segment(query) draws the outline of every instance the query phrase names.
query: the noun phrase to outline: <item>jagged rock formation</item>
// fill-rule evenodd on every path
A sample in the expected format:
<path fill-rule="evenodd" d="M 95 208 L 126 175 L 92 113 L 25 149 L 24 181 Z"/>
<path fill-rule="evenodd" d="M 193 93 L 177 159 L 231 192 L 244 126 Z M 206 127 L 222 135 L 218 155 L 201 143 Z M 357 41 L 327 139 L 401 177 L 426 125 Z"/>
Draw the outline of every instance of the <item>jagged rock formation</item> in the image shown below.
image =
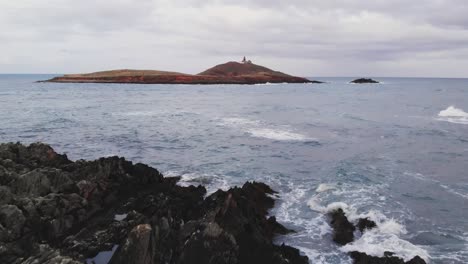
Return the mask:
<path fill-rule="evenodd" d="M 354 241 L 354 232 L 356 228 L 360 230 L 361 233 L 376 227 L 376 223 L 371 220 L 366 218 L 362 218 L 358 220 L 357 226 L 355 226 L 349 222 L 343 210 L 340 208 L 329 213 L 330 220 L 333 231 L 333 240 L 338 244 L 345 245 Z M 355 264 L 427 264 L 421 257 L 417 256 L 406 262 L 402 259 L 397 257 L 391 252 L 385 252 L 383 257 L 370 256 L 362 252 L 354 251 L 349 253 Z"/>
<path fill-rule="evenodd" d="M 293 76 L 251 63 L 227 62 L 227 63 L 218 65 L 214 67 L 195 75 L 173 72 L 142 70 L 118 70 L 98 72 L 86 74 L 76 74 L 66 75 L 47 80 L 47 82 L 96 83 L 136 83 L 159 84 L 249 84 L 272 83 L 310 83 L 311 81 L 305 78 Z"/>
<path fill-rule="evenodd" d="M 275 245 L 271 242 L 276 235 L 291 232 L 276 221 L 275 217 L 266 217 L 269 209 L 274 206 L 274 200 L 269 196 L 275 192 L 263 183 L 250 182 L 227 191 L 218 191 L 207 197 L 205 188 L 201 186 L 180 187 L 176 185 L 178 178 L 165 178 L 155 169 L 140 163 L 135 164 L 118 157 L 103 158 L 93 161 L 71 161 L 64 155 L 57 154 L 50 146 L 38 143 L 27 146 L 10 143 L 0 145 L 0 263 L 5 264 L 75 264 L 94 261 L 106 250 L 108 256 L 103 263 L 118 264 L 151 264 L 162 263 L 193 264 L 197 263 L 220 264 L 306 264 L 309 260 L 296 249 L 285 245 Z M 342 245 L 353 242 L 354 232 L 357 228 L 363 233 L 377 225 L 369 219 L 360 219 L 356 226 L 348 221 L 344 212 L 340 209 L 330 214 L 334 235 L 333 240 Z M 385 257 L 373 257 L 361 252 L 350 252 L 355 263 L 424 264 L 424 260 L 417 256 L 407 262 L 386 251 Z"/>
<path fill-rule="evenodd" d="M 303 264 L 308 263 L 307 257 L 300 255 L 298 250 L 285 245 L 273 245 L 272 240 L 276 234 L 284 234 L 290 232 L 272 217 L 267 218 L 267 212 L 274 204 L 274 200 L 267 195 L 275 192 L 263 183 L 247 183 L 240 188 L 233 188 L 228 191 L 219 191 L 205 198 L 206 190 L 202 186 L 180 187 L 176 185 L 178 178 L 165 178 L 155 169 L 142 164 L 135 164 L 118 157 L 103 158 L 93 161 L 71 161 L 64 155 L 57 154 L 50 146 L 38 143 L 27 146 L 9 143 L 0 145 L 0 264 L 25 263 L 50 263 L 75 264 L 82 263 L 104 251 L 115 250 L 108 263 L 112 264 L 201 263 L 223 264 L 246 263 L 292 263 Z"/>

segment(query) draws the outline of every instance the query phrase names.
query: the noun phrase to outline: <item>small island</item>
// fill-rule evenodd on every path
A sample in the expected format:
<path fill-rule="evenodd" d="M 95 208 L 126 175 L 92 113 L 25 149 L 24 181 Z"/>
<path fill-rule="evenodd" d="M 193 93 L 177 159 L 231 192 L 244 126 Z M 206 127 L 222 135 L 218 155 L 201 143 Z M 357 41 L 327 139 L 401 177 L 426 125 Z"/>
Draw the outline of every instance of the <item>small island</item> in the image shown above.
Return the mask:
<path fill-rule="evenodd" d="M 149 70 L 132 70 L 128 69 L 105 71 L 83 74 L 69 74 L 47 80 L 44 82 L 73 83 L 126 83 L 149 84 L 253 84 L 276 83 L 317 83 L 316 81 L 312 81 L 305 78 L 290 75 L 255 64 L 248 60 L 244 57 L 242 61 L 238 62 L 233 61 L 218 65 L 204 71 L 195 75 L 176 72 Z"/>
<path fill-rule="evenodd" d="M 381 83 L 377 81 L 369 78 L 361 78 L 354 80 L 349 83 L 359 84 L 374 83 Z"/>

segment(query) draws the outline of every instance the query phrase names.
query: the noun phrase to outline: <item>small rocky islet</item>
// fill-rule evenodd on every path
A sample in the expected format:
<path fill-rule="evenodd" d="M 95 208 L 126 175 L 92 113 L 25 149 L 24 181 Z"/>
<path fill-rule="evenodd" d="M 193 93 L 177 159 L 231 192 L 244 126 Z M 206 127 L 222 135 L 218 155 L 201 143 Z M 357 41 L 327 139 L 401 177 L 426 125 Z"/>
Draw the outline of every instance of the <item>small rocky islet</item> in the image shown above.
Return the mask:
<path fill-rule="evenodd" d="M 136 164 L 119 157 L 108 157 L 90 161 L 70 161 L 67 156 L 56 153 L 48 144 L 35 143 L 28 146 L 17 143 L 0 144 L 0 263 L 5 264 L 58 264 L 99 263 L 122 264 L 190 263 L 225 264 L 274 263 L 283 264 L 309 264 L 309 259 L 292 246 L 273 244 L 275 236 L 293 232 L 277 222 L 274 216 L 268 216 L 268 212 L 274 205 L 275 201 L 271 195 L 275 193 L 268 185 L 257 182 L 247 182 L 241 187 L 235 187 L 225 191 L 220 190 L 208 196 L 203 186 L 182 187 L 177 185 L 178 177 L 164 177 L 158 170 L 141 163 Z M 330 224 L 334 230 L 333 239 L 338 245 L 344 245 L 353 241 L 356 228 L 363 232 L 377 225 L 368 219 L 360 219 L 357 224 L 350 223 L 341 208 L 329 213 Z M 406 262 L 389 252 L 383 257 L 373 257 L 361 252 L 351 252 L 350 257 L 357 263 L 421 264 L 426 262 L 417 256 Z M 107 252 L 107 256 L 97 260 L 102 252 Z"/>
<path fill-rule="evenodd" d="M 359 84 L 377 84 L 381 82 L 368 78 L 358 78 L 360 79 L 356 79 L 350 82 L 350 83 Z"/>

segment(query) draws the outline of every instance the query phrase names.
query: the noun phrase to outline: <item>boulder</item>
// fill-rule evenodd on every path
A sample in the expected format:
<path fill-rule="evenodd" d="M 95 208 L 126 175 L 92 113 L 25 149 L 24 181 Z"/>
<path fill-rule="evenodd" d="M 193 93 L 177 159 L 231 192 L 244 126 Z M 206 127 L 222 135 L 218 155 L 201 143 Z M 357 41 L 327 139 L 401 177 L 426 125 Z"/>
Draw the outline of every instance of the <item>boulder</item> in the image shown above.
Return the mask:
<path fill-rule="evenodd" d="M 353 241 L 354 240 L 354 236 L 355 226 L 349 222 L 343 210 L 341 208 L 334 211 L 329 214 L 331 218 L 331 225 L 334 231 L 333 238 L 334 242 L 335 242 L 341 245 L 345 245 Z"/>

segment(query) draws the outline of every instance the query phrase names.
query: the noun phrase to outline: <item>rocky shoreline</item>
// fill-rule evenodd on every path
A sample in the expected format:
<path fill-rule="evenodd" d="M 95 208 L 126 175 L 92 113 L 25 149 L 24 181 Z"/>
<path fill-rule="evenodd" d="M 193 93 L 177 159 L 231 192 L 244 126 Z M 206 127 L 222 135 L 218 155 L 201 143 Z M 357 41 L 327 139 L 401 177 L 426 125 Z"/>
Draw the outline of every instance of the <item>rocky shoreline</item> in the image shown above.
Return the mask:
<path fill-rule="evenodd" d="M 270 195 L 275 193 L 266 183 L 248 182 L 242 186 L 225 191 L 220 190 L 206 197 L 206 189 L 201 186 L 180 187 L 176 184 L 179 178 L 164 177 L 159 171 L 141 163 L 134 164 L 119 157 L 100 158 L 94 161 L 71 161 L 64 155 L 58 154 L 48 145 L 37 143 L 26 146 L 19 143 L 0 144 L 0 263 L 9 264 L 30 263 L 75 264 L 79 263 L 142 264 L 165 263 L 230 263 L 281 263 L 300 264 L 309 263 L 309 259 L 296 249 L 286 245 L 274 245 L 273 240 L 276 235 L 292 232 L 277 222 L 274 216 L 266 217 L 276 201 Z M 334 241 L 343 245 L 353 240 L 354 225 L 348 222 L 343 212 L 338 210 L 330 215 L 331 225 L 335 229 Z M 390 254 L 381 258 L 371 257 L 359 252 L 351 252 L 351 256 L 356 263 L 406 263 Z M 372 223 L 362 220 L 358 225 L 362 232 L 367 228 L 373 228 Z M 408 263 L 414 264 L 425 263 L 422 259 L 416 257 Z"/>

